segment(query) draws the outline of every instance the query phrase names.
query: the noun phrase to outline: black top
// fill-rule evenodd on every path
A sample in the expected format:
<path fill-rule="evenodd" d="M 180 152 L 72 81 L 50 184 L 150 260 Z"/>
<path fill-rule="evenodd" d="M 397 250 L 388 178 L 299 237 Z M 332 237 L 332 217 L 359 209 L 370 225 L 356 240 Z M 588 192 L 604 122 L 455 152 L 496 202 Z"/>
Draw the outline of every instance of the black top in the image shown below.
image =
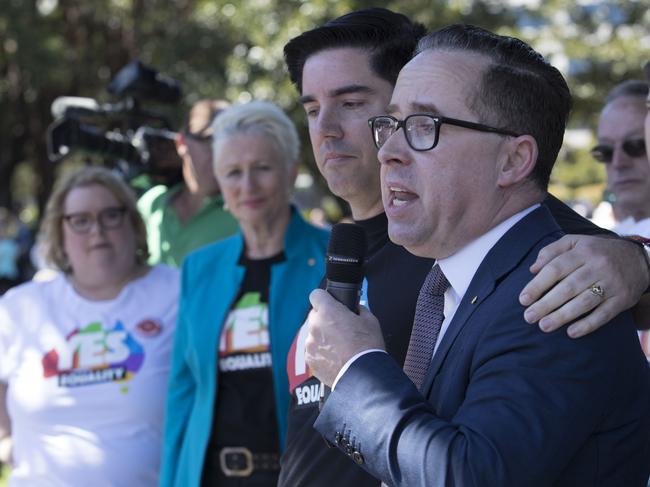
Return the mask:
<path fill-rule="evenodd" d="M 254 453 L 279 453 L 279 438 L 276 417 L 268 324 L 268 300 L 271 266 L 286 259 L 283 252 L 270 258 L 254 260 L 242 256 L 239 263 L 247 269 L 241 287 L 223 327 L 218 350 L 218 385 L 212 427 L 204 465 L 202 485 L 241 486 L 241 479 L 225 476 L 219 467 L 219 450 L 224 447 L 245 447 Z"/>
<path fill-rule="evenodd" d="M 402 365 L 406 355 L 418 293 L 421 286 L 434 261 L 416 257 L 389 241 L 387 231 L 387 221 L 385 213 L 369 220 L 357 222 L 365 228 L 368 234 L 369 258 L 365 267 L 368 289 L 369 308 L 380 322 L 388 353 Z M 381 483 L 355 464 L 336 448 L 328 448 L 323 438 L 312 426 L 318 415 L 318 394 L 310 394 L 319 387 L 318 381 L 312 377 L 291 390 L 291 401 L 288 416 L 287 447 L 281 459 L 281 471 L 278 487 L 378 487 Z M 586 220 L 560 201 L 550 195 L 543 203 L 550 209 L 559 225 L 566 233 L 593 234 L 611 233 Z"/>
<path fill-rule="evenodd" d="M 367 293 L 367 305 L 380 322 L 388 352 L 402 364 L 408 345 L 418 292 L 434 261 L 413 256 L 402 247 L 394 244 L 388 240 L 386 215 L 383 213 L 372 219 L 356 222 L 367 230 L 368 256 L 365 267 L 364 289 Z M 318 413 L 318 396 L 319 380 L 311 377 L 292 390 L 288 416 L 287 445 L 282 457 L 279 486 L 289 487 L 378 486 L 379 482 L 352 462 L 337 449 L 328 448 L 323 438 L 312 427 Z"/>

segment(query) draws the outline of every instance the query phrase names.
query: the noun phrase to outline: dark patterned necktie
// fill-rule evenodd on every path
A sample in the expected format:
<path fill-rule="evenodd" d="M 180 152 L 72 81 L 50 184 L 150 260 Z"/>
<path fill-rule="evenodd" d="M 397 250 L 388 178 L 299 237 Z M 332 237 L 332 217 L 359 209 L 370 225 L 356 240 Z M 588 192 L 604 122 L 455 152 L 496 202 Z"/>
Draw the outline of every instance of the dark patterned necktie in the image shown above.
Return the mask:
<path fill-rule="evenodd" d="M 413 327 L 403 369 L 419 390 L 421 386 L 431 361 L 436 342 L 444 319 L 444 293 L 450 285 L 439 266 L 435 265 L 427 276 L 421 289 L 417 301 Z"/>

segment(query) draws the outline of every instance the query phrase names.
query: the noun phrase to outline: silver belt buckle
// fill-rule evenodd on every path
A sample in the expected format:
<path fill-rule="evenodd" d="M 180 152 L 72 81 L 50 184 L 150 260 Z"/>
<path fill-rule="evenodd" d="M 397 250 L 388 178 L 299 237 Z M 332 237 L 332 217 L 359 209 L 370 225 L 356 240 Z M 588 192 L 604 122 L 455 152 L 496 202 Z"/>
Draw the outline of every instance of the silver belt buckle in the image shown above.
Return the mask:
<path fill-rule="evenodd" d="M 253 456 L 251 451 L 245 447 L 223 447 L 219 453 L 219 460 L 221 469 L 226 476 L 231 477 L 247 477 L 251 475 L 254 469 L 253 464 Z M 242 455 L 246 461 L 246 467 L 242 469 L 232 469 L 227 466 L 227 455 Z"/>

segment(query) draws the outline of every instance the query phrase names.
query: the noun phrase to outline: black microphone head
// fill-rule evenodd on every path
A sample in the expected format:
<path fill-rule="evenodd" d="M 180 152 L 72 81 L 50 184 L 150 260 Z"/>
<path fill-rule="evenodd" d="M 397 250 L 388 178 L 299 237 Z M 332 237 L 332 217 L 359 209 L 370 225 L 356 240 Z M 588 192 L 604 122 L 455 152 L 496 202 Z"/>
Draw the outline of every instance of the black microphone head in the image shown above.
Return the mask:
<path fill-rule="evenodd" d="M 363 279 L 363 268 L 367 246 L 365 230 L 360 225 L 345 223 L 340 223 L 333 226 L 329 241 L 326 260 L 326 278 L 330 281 L 349 283 L 360 283 Z"/>

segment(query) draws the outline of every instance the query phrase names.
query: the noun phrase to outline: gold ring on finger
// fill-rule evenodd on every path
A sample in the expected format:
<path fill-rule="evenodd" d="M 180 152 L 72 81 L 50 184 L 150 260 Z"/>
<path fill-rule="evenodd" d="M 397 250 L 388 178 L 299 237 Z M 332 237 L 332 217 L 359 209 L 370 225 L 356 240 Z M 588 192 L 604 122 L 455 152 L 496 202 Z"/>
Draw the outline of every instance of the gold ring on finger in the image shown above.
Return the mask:
<path fill-rule="evenodd" d="M 599 285 L 593 284 L 589 289 L 590 292 L 594 295 L 600 298 L 604 298 L 604 289 Z"/>

